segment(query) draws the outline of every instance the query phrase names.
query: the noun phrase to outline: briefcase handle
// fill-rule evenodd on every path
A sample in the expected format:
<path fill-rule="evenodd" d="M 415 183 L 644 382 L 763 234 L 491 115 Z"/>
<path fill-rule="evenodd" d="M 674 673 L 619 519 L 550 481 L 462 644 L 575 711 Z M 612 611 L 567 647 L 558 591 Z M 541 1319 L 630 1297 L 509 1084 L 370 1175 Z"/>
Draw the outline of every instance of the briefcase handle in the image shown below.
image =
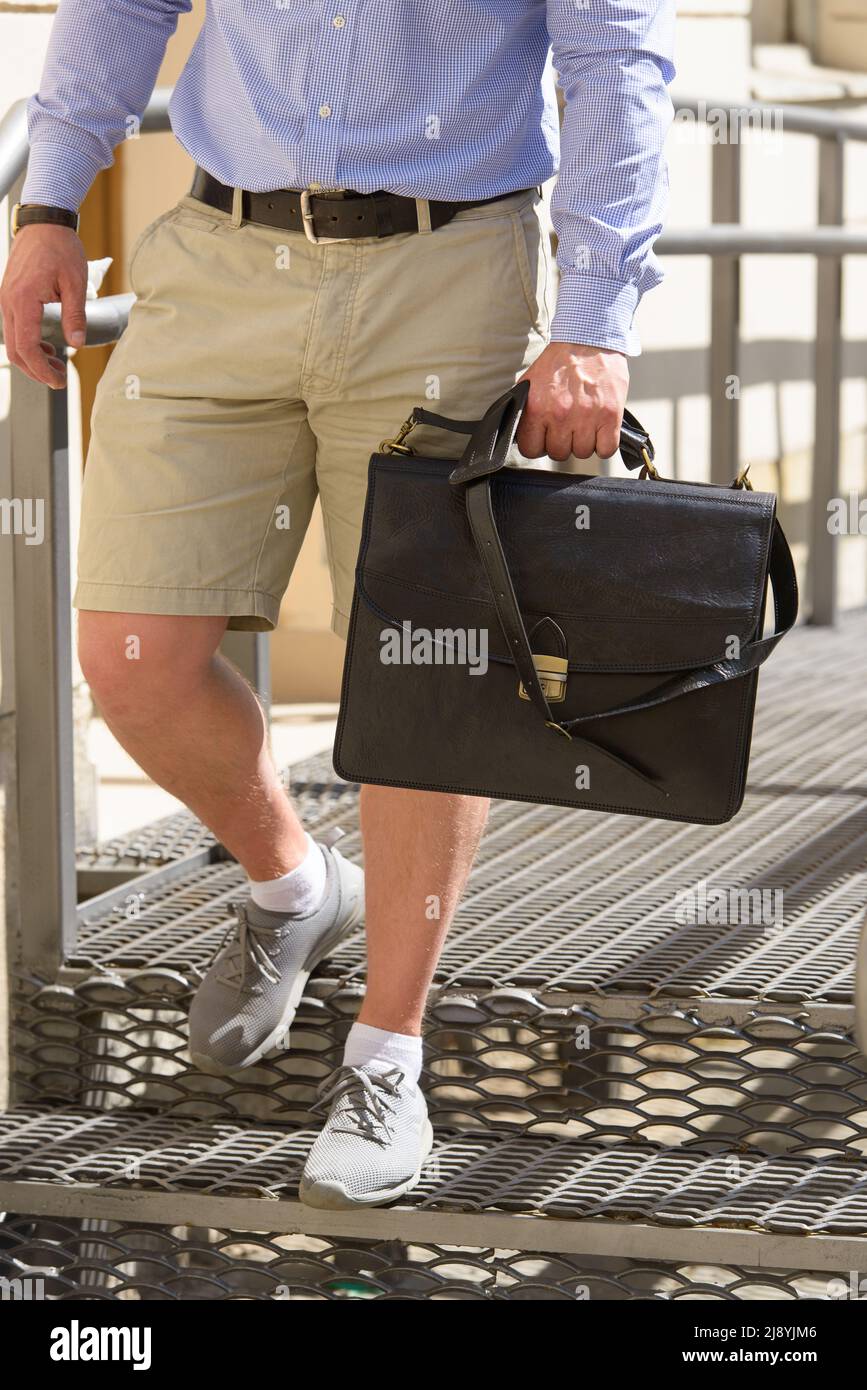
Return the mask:
<path fill-rule="evenodd" d="M 442 416 L 417 406 L 402 429 L 398 449 L 404 448 L 402 441 L 416 424 L 423 423 L 470 436 L 464 454 L 450 477 L 451 482 L 464 483 L 497 471 L 504 465 L 515 438 L 529 396 L 530 382 L 522 379 L 495 401 L 480 419 L 465 421 Z M 624 410 L 618 449 L 624 464 L 631 472 L 639 468 L 655 477 L 653 462 L 655 451 L 649 434 L 630 411 Z"/>

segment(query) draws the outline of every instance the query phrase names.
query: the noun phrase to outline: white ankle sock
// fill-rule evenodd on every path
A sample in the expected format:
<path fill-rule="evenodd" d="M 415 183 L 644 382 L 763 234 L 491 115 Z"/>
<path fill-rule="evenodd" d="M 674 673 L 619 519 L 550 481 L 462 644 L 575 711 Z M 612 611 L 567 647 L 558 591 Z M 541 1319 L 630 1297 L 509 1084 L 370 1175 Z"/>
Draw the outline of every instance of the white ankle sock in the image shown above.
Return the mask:
<path fill-rule="evenodd" d="M 344 1065 L 355 1067 L 366 1067 L 372 1070 L 386 1071 L 397 1065 L 411 1081 L 417 1084 L 420 1076 L 422 1064 L 422 1037 L 392 1032 L 357 1022 L 351 1026 L 344 1049 Z"/>
<path fill-rule="evenodd" d="M 307 854 L 300 864 L 283 876 L 264 882 L 251 881 L 250 885 L 253 902 L 264 910 L 295 915 L 306 915 L 314 911 L 320 904 L 324 895 L 327 874 L 324 854 L 307 833 Z"/>

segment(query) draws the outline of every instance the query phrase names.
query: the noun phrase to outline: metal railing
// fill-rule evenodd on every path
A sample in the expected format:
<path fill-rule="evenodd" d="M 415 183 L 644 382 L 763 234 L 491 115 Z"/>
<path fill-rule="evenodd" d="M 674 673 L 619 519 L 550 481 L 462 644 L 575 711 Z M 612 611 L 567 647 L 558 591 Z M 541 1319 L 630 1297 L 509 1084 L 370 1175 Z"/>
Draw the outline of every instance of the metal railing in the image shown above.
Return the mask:
<path fill-rule="evenodd" d="M 67 393 L 38 386 L 16 371 L 12 380 L 12 496 L 46 499 L 46 543 L 32 547 L 15 537 L 13 636 L 17 719 L 19 851 L 19 920 L 27 924 L 12 953 L 29 966 L 49 974 L 73 949 L 77 933 L 72 762 Z M 751 102 L 748 112 L 783 114 L 783 133 L 809 134 L 821 140 L 817 228 L 804 231 L 746 229 L 740 225 L 742 146 L 737 140 L 713 146 L 712 227 L 667 232 L 656 245 L 660 255 L 712 257 L 712 306 L 708 385 L 711 408 L 711 480 L 726 483 L 739 471 L 738 402 L 727 393 L 727 382 L 739 376 L 741 260 L 744 255 L 809 255 L 818 258 L 815 365 L 816 394 L 810 565 L 813 623 L 832 624 L 836 615 L 836 550 L 826 524 L 825 500 L 839 494 L 839 450 L 842 361 L 841 325 L 843 257 L 867 254 L 867 234 L 843 229 L 844 153 L 847 140 L 867 142 L 867 125 L 825 112 Z M 28 150 L 24 102 L 18 102 L 0 122 L 0 198 L 20 198 Z M 134 296 L 125 293 L 87 302 L 87 346 L 115 342 L 123 332 Z M 229 633 L 223 648 L 267 698 L 267 639 L 263 634 Z M 142 134 L 170 131 L 168 89 L 154 92 L 141 124 Z M 679 97 L 675 105 L 702 120 L 745 108 Z M 48 305 L 44 317 L 44 336 L 63 351 L 58 306 Z"/>

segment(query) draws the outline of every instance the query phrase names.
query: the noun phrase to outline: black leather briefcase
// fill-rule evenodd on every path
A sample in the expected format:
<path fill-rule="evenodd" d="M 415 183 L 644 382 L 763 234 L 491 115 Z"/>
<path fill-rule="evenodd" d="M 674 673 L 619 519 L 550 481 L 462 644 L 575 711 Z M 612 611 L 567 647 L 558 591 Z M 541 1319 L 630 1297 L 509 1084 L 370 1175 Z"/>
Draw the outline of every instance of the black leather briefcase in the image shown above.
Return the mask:
<path fill-rule="evenodd" d="M 334 755 L 335 769 L 346 780 L 529 801 L 706 823 L 723 823 L 738 811 L 744 794 L 759 667 L 797 618 L 797 588 L 791 555 L 775 513 L 775 495 L 752 490 L 743 475 L 729 487 L 663 480 L 656 471 L 649 437 L 627 412 L 620 456 L 638 478 L 582 476 L 505 465 L 529 391 L 521 382 L 492 405 L 481 421 L 453 421 L 418 408 L 396 438 L 372 456 Z M 414 456 L 403 440 L 418 422 L 471 436 L 460 461 Z M 763 636 L 768 580 L 774 590 L 775 630 Z"/>

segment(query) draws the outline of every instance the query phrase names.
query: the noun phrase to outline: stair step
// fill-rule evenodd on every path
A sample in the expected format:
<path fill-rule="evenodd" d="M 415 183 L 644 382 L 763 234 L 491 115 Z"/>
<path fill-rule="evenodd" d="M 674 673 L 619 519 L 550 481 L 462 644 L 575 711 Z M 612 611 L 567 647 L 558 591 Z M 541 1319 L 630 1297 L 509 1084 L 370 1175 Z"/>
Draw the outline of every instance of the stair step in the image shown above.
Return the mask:
<path fill-rule="evenodd" d="M 0 1272 L 10 1283 L 10 1297 L 39 1299 L 250 1300 L 335 1300 L 358 1299 L 575 1301 L 636 1299 L 670 1301 L 828 1298 L 831 1285 L 828 1272 L 708 1264 L 707 1259 L 672 1260 L 445 1246 L 429 1240 L 277 1233 L 68 1217 L 48 1217 L 31 1214 L 10 1215 L 0 1222 Z M 833 1296 L 859 1296 L 857 1275 L 836 1276 Z"/>
<path fill-rule="evenodd" d="M 0 1117 L 0 1206 L 11 1212 L 196 1225 L 226 1229 L 405 1239 L 461 1246 L 716 1261 L 823 1270 L 867 1270 L 867 1163 L 741 1154 L 731 1150 L 667 1149 L 635 1144 L 608 1146 L 525 1135 L 440 1133 L 418 1188 L 397 1206 L 370 1211 L 318 1212 L 297 1202 L 297 1182 L 315 1130 L 174 1117 L 139 1109 L 107 1114 L 81 1106 L 59 1108 L 24 1106 Z"/>
<path fill-rule="evenodd" d="M 812 1026 L 797 1010 L 769 1012 L 712 1000 L 688 1004 L 596 998 L 504 988 L 476 993 L 444 987 L 431 997 L 425 1027 L 425 1090 L 435 1125 L 465 1130 L 514 1130 L 601 1142 L 641 1139 L 671 1147 L 710 1139 L 770 1153 L 867 1156 L 867 1062 L 845 1028 Z M 212 1120 L 246 1118 L 308 1124 L 318 1086 L 342 1060 L 343 1043 L 361 998 L 359 988 L 326 979 L 311 982 L 284 1052 L 231 1077 L 208 1077 L 192 1068 L 187 1057 L 187 1012 L 192 982 L 176 971 L 156 969 L 126 975 L 96 974 L 65 984 L 19 988 L 13 1024 L 14 1083 L 19 1100 L 86 1104 L 112 1110 L 146 1103 L 166 1113 Z"/>
<path fill-rule="evenodd" d="M 753 51 L 753 70 L 751 74 L 751 91 L 756 98 L 767 101 L 812 102 L 863 100 L 867 95 L 867 73 L 858 69 L 846 70 L 841 67 L 823 66 L 814 62 L 808 46 L 792 43 L 755 45 Z"/>

